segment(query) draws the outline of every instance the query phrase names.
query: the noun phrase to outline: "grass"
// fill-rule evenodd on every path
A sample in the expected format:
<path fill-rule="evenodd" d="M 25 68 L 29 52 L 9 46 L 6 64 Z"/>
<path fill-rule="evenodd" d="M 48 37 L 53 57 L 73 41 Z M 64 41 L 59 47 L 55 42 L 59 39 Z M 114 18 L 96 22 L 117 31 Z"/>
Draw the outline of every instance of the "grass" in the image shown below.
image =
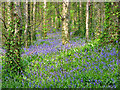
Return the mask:
<path fill-rule="evenodd" d="M 2 87 L 5 88 L 22 88 L 20 87 L 29 88 L 55 88 L 114 88 L 118 87 L 118 82 L 117 84 L 118 76 L 118 63 L 117 59 L 118 55 L 118 50 L 117 45 L 107 45 L 103 47 L 97 47 L 99 46 L 95 43 L 97 42 L 91 42 L 83 46 L 79 46 L 79 45 L 66 50 L 67 51 L 62 50 L 62 48 L 57 51 L 54 53 L 49 53 L 51 52 L 45 53 L 41 53 L 43 54 L 37 53 L 29 55 L 24 55 L 22 58 L 23 63 L 25 67 L 25 70 L 26 74 L 30 77 L 26 77 L 26 75 L 23 75 L 23 78 L 22 76 L 14 75 L 14 77 L 16 78 L 12 79 L 9 77 L 11 76 L 6 73 L 4 74 L 3 79 Z M 55 43 L 58 43 L 54 41 L 52 41 Z M 44 43 L 44 47 L 46 48 L 45 45 Z M 52 43 L 47 41 L 48 43 Z M 78 43 L 80 43 L 76 41 L 78 40 L 75 41 Z"/>

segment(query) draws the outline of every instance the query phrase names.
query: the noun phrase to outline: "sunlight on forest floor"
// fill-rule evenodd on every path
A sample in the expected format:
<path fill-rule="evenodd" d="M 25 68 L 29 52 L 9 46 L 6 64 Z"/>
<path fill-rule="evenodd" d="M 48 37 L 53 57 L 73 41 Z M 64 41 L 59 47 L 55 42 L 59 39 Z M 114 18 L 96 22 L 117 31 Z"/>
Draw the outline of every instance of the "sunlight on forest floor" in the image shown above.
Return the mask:
<path fill-rule="evenodd" d="M 32 55 L 37 54 L 39 53 L 40 55 L 40 53 L 45 54 L 59 51 L 64 49 L 64 48 L 68 49 L 76 47 L 81 45 L 81 46 L 85 45 L 85 40 L 81 39 L 77 37 L 75 38 L 77 39 L 71 40 L 70 41 L 70 47 L 63 45 L 62 44 L 62 40 L 61 33 L 59 32 L 55 33 L 50 33 L 46 35 L 48 35 L 48 39 L 42 40 L 44 39 L 38 39 L 36 43 L 35 44 L 30 46 L 28 49 L 24 48 L 25 52 L 26 53 L 22 54 L 22 56 L 26 54 L 27 55 L 34 54 Z"/>

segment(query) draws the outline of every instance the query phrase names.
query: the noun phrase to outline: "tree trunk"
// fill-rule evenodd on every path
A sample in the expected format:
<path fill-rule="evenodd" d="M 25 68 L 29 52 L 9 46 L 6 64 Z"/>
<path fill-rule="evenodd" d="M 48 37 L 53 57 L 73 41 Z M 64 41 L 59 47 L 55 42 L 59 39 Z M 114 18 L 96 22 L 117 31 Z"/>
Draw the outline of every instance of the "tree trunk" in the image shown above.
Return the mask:
<path fill-rule="evenodd" d="M 28 34 L 27 36 L 28 28 L 28 0 L 26 0 L 26 5 L 25 9 L 26 13 L 26 20 L 25 29 L 25 33 L 24 31 L 25 35 L 25 47 L 28 48 L 27 42 L 28 44 L 27 40 L 28 42 Z"/>
<path fill-rule="evenodd" d="M 11 42 L 10 38 L 11 40 L 10 35 L 9 33 L 8 36 L 6 37 L 8 37 L 5 43 L 6 45 L 6 49 L 5 47 L 6 51 L 6 55 L 7 59 L 6 58 L 7 65 L 5 65 L 9 67 L 7 68 L 11 68 L 10 63 L 11 65 L 10 60 L 11 62 L 11 56 L 12 58 L 11 53 L 13 52 L 10 52 L 10 41 Z M 7 13 L 8 17 L 7 24 L 7 28 L 6 32 L 10 32 L 11 28 L 10 24 L 11 20 L 11 12 L 10 8 L 11 4 L 10 2 L 7 2 Z M 9 43 L 7 43 L 8 41 Z"/>
<path fill-rule="evenodd" d="M 45 21 L 46 15 L 46 0 L 44 0 L 44 15 L 43 13 L 44 18 L 43 22 L 43 26 L 44 38 L 45 39 L 47 35 L 46 26 L 46 21 L 45 23 L 46 19 Z"/>
<path fill-rule="evenodd" d="M 33 24 L 33 2 L 30 2 L 30 24 Z M 33 27 L 31 27 L 31 44 L 33 41 Z"/>
<path fill-rule="evenodd" d="M 99 1 L 97 4 L 96 2 L 95 8 L 97 9 L 96 12 L 95 18 L 96 20 L 96 27 L 95 31 L 96 29 L 95 33 L 95 37 L 98 38 L 99 34 L 100 36 L 101 30 L 100 26 L 101 20 L 101 16 L 100 9 L 100 5 L 101 3 Z"/>
<path fill-rule="evenodd" d="M 65 45 L 68 43 L 69 43 L 69 39 L 68 26 L 69 21 L 68 16 L 68 12 L 69 0 L 65 0 L 63 3 L 63 23 L 62 36 L 62 44 Z"/>
<path fill-rule="evenodd" d="M 81 20 L 82 14 L 81 16 L 82 12 L 81 9 L 82 11 L 81 7 L 82 9 L 82 4 L 81 0 L 80 1 L 79 9 L 80 7 L 79 11 L 80 9 L 79 14 L 79 22 L 80 20 L 79 25 L 79 31 L 81 28 Z"/>
<path fill-rule="evenodd" d="M 87 42 L 89 37 L 88 34 L 89 30 L 88 26 L 89 16 L 89 2 L 87 2 L 86 7 L 86 42 Z"/>
<path fill-rule="evenodd" d="M 18 7 L 16 7 L 20 5 L 20 4 L 16 2 L 15 3 L 11 2 L 12 3 L 8 2 L 7 9 L 8 20 L 7 22 L 8 24 L 6 30 L 7 28 L 7 31 L 5 35 L 3 36 L 6 36 L 6 44 L 5 42 L 6 46 L 5 45 L 6 49 L 5 47 L 6 51 L 6 57 L 5 62 L 6 60 L 6 66 L 8 70 L 7 72 L 9 73 L 10 72 L 14 72 L 12 73 L 17 74 L 19 71 L 21 74 L 22 68 L 22 67 L 20 64 L 21 57 L 20 59 L 21 51 L 21 44 L 20 33 L 21 35 L 20 28 L 20 18 L 19 14 L 21 13 L 17 13 L 20 11 L 18 11 Z"/>
<path fill-rule="evenodd" d="M 57 28 L 58 23 L 57 25 L 58 22 L 57 17 L 57 11 L 55 9 L 55 29 L 59 30 Z M 56 2 L 56 4 L 57 4 L 57 3 Z"/>
<path fill-rule="evenodd" d="M 61 27 L 61 20 L 60 20 L 60 16 L 58 15 L 58 13 L 57 13 L 57 16 L 58 16 L 58 25 L 57 25 L 57 29 L 60 30 L 60 27 Z M 58 2 L 58 10 L 60 12 L 60 6 L 59 5 L 60 5 L 60 2 Z M 57 11 L 56 11 L 57 12 Z"/>
<path fill-rule="evenodd" d="M 44 37 L 43 36 L 43 30 L 42 32 L 43 28 L 43 22 L 41 22 L 40 27 L 40 38 Z M 40 17 L 43 17 L 42 8 L 40 8 Z M 41 3 L 40 4 L 41 6 Z"/>
<path fill-rule="evenodd" d="M 6 16 L 5 18 L 6 14 L 5 10 L 6 6 L 5 8 L 5 1 L 2 5 L 3 9 L 2 7 L 2 16 L 4 21 L 6 22 Z M 2 23 L 2 33 L 3 34 L 5 34 L 6 30 L 5 31 L 4 23 Z M 2 47 L 3 47 L 5 42 L 6 42 L 5 39 L 6 38 L 2 35 Z"/>
<path fill-rule="evenodd" d="M 13 40 L 14 44 L 11 45 L 11 49 L 13 49 L 14 53 L 12 57 L 14 57 L 13 60 L 14 58 L 14 62 L 16 66 L 17 72 L 18 70 L 21 74 L 22 68 L 21 64 L 20 66 L 21 54 L 21 32 L 20 27 L 21 29 L 20 25 L 21 23 L 19 9 L 17 6 L 20 6 L 20 2 L 16 2 L 12 5 L 15 5 L 13 14 L 11 15 L 15 15 L 11 17 L 13 17 L 13 25 L 15 25 L 13 29 L 12 27 L 13 31 L 15 28 L 14 37 L 13 35 L 14 39 L 14 42 Z"/>
<path fill-rule="evenodd" d="M 34 26 L 33 24 L 33 36 L 33 40 L 36 40 L 36 33 L 35 28 L 36 24 L 35 23 L 36 19 L 35 21 L 36 17 L 36 11 L 35 13 L 36 9 L 36 1 L 34 1 L 33 4 L 33 23 L 34 25 L 35 24 Z"/>

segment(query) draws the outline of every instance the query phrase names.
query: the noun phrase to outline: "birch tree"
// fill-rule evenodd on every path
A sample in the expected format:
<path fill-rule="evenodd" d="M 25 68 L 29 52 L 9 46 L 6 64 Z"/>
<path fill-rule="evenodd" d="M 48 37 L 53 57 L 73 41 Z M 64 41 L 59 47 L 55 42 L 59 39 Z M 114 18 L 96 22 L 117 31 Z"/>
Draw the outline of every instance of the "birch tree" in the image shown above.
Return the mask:
<path fill-rule="evenodd" d="M 35 24 L 33 27 L 33 36 L 32 34 L 33 39 L 32 37 L 32 43 L 34 39 L 35 41 L 36 37 L 35 34 L 36 36 L 35 32 L 36 34 L 35 27 L 36 23 L 35 25 L 36 21 L 36 11 L 35 13 L 36 9 L 36 1 L 34 0 L 33 5 L 33 24 Z"/>
<path fill-rule="evenodd" d="M 79 22 L 78 28 L 80 31 L 81 27 L 80 29 L 81 25 L 81 16 L 82 18 L 81 12 L 82 8 L 81 10 L 82 6 L 81 0 L 78 1 L 80 1 L 79 3 L 79 7 L 78 11 L 79 9 L 78 13 L 79 17 L 78 22 L 79 20 L 78 24 Z"/>
<path fill-rule="evenodd" d="M 69 21 L 68 16 L 68 12 L 69 0 L 64 0 L 63 3 L 63 9 L 62 14 L 63 12 L 63 17 L 62 21 L 63 21 L 62 34 L 62 44 L 65 45 L 68 43 L 69 43 L 69 39 L 68 26 Z"/>
<path fill-rule="evenodd" d="M 30 2 L 30 24 L 34 23 L 33 22 L 33 17 L 32 19 L 33 15 L 33 11 L 32 13 L 33 7 L 33 2 Z M 33 41 L 33 27 L 31 27 L 31 44 Z"/>
<path fill-rule="evenodd" d="M 43 16 L 44 20 L 43 21 L 43 28 L 44 38 L 44 40 L 47 35 L 46 26 L 46 19 L 45 21 L 46 13 L 46 0 L 44 0 L 44 11 Z"/>
<path fill-rule="evenodd" d="M 89 30 L 88 26 L 89 16 L 89 2 L 87 0 L 86 9 L 86 41 L 88 41 L 88 34 Z"/>
<path fill-rule="evenodd" d="M 28 0 L 26 0 L 26 5 L 25 9 L 26 13 L 25 12 L 26 19 L 25 17 L 26 21 L 25 28 L 25 33 L 24 31 L 25 35 L 25 47 L 27 48 L 28 47 L 27 42 L 28 34 L 27 36 L 28 24 Z"/>

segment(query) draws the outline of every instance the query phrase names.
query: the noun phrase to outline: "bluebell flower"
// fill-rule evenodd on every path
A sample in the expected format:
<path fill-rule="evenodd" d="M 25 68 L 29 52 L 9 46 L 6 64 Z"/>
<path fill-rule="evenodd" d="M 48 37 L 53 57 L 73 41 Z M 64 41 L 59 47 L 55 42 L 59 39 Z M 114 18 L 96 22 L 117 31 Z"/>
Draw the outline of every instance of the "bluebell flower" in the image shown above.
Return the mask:
<path fill-rule="evenodd" d="M 83 71 L 85 71 L 85 68 L 83 68 Z"/>
<path fill-rule="evenodd" d="M 76 89 L 76 85 L 74 85 L 75 87 Z"/>
<path fill-rule="evenodd" d="M 97 83 L 97 80 L 94 81 Z"/>
<path fill-rule="evenodd" d="M 70 81 L 70 82 L 72 86 L 72 81 Z"/>
<path fill-rule="evenodd" d="M 31 87 L 31 82 L 29 82 L 29 87 Z"/>
<path fill-rule="evenodd" d="M 114 82 L 114 81 L 113 77 L 111 80 Z"/>
<path fill-rule="evenodd" d="M 81 77 L 81 82 L 83 82 L 83 79 Z"/>
<path fill-rule="evenodd" d="M 92 70 L 90 67 L 89 70 Z"/>
<path fill-rule="evenodd" d="M 75 79 L 75 77 L 73 77 L 73 82 Z"/>
<path fill-rule="evenodd" d="M 38 88 L 41 88 L 39 85 Z"/>
<path fill-rule="evenodd" d="M 23 87 L 24 86 L 24 82 L 22 82 Z"/>
<path fill-rule="evenodd" d="M 114 88 L 116 88 L 115 82 L 113 85 Z"/>
<path fill-rule="evenodd" d="M 55 82 L 55 79 L 52 80 Z"/>

